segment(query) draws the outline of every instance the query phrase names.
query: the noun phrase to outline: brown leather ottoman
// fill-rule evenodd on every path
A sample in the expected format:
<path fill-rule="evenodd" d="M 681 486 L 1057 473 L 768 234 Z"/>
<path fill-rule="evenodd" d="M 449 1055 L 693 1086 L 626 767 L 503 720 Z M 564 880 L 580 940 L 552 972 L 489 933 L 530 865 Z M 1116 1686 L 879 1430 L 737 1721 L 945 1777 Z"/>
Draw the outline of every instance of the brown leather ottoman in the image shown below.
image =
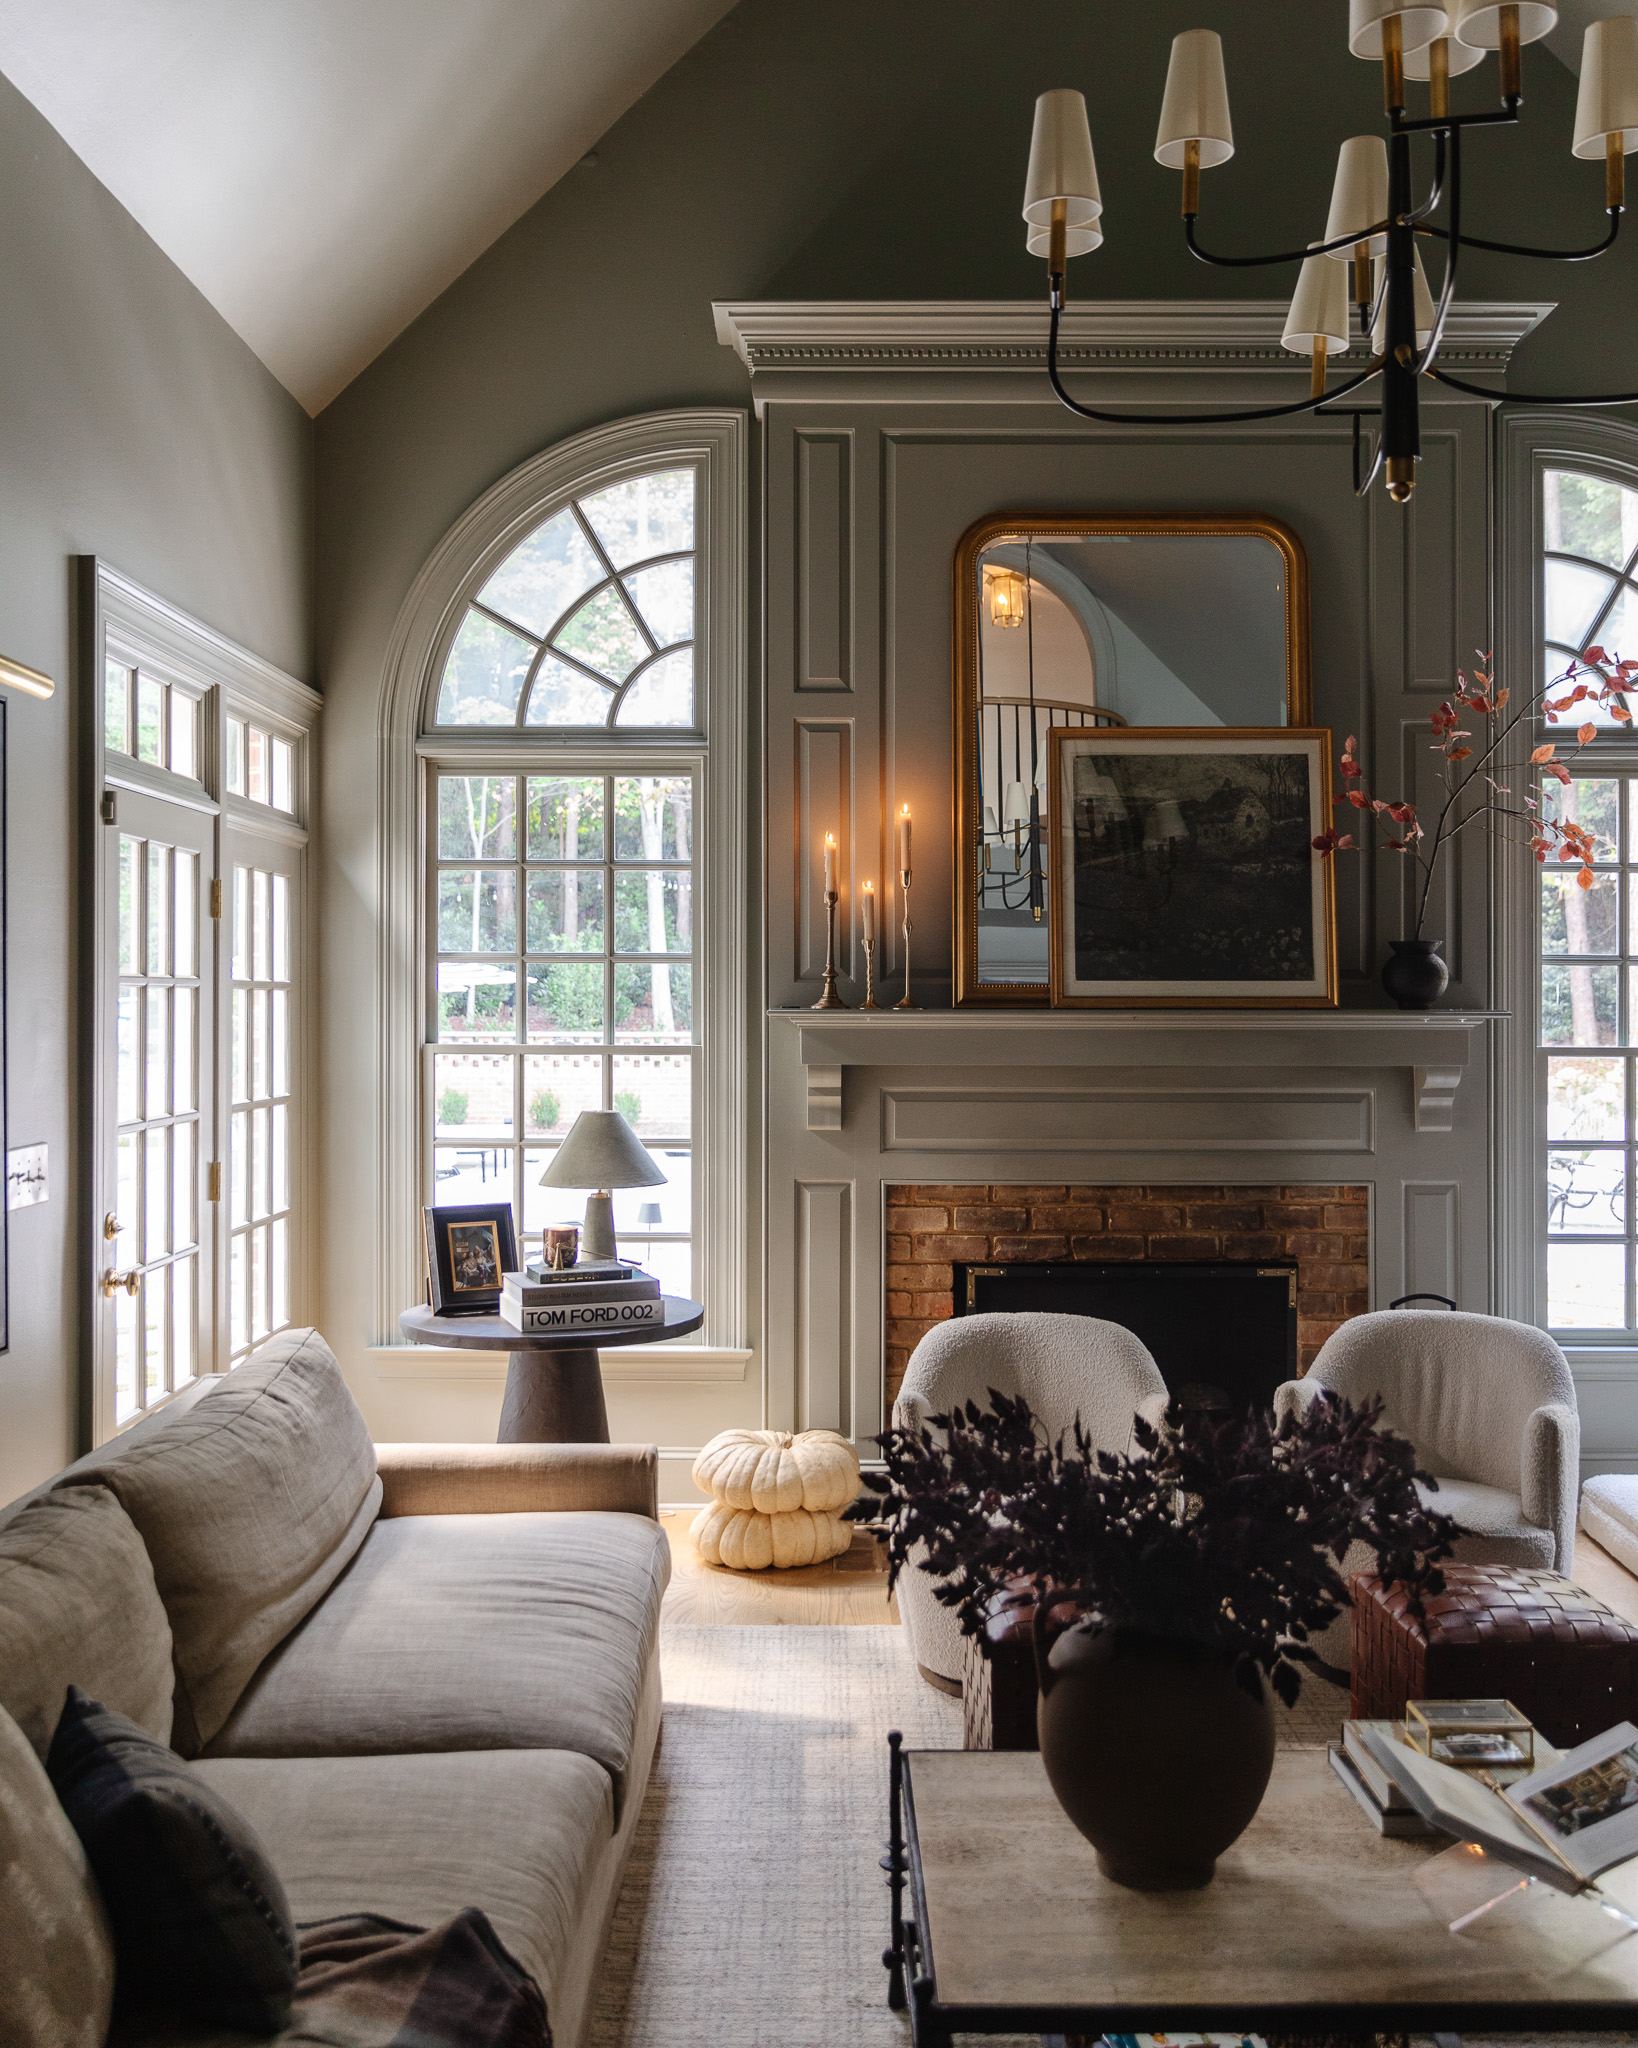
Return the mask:
<path fill-rule="evenodd" d="M 1425 1622 L 1417 1623 L 1404 1588 L 1383 1589 L 1374 1573 L 1353 1578 L 1351 1713 L 1355 1718 L 1400 1719 L 1409 1698 L 1495 1697 L 1510 1700 L 1555 1745 L 1568 1748 L 1627 1718 L 1638 1721 L 1638 1628 L 1556 1573 L 1523 1567 L 1446 1564 L 1442 1567 L 1447 1590 L 1425 1598 Z"/>
<path fill-rule="evenodd" d="M 1038 1694 L 1033 1645 L 1034 1597 L 1027 1583 L 997 1596 L 984 1632 L 988 1656 L 975 1636 L 963 1637 L 963 1699 L 964 1749 L 1032 1751 L 1038 1748 L 1036 1712 Z M 1053 1607 L 1047 1623 L 1050 1641 L 1077 1617 L 1072 1603 Z"/>

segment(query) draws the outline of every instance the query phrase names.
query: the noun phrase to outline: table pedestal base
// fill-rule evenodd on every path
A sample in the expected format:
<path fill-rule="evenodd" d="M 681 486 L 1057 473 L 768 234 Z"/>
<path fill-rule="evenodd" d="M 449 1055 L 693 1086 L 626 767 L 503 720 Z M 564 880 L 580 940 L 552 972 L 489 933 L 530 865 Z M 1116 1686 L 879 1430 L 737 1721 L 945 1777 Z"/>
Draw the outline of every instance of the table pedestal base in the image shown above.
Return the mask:
<path fill-rule="evenodd" d="M 498 1442 L 609 1442 L 609 1429 L 597 1348 L 589 1347 L 546 1350 L 512 1350 L 497 1437 Z"/>

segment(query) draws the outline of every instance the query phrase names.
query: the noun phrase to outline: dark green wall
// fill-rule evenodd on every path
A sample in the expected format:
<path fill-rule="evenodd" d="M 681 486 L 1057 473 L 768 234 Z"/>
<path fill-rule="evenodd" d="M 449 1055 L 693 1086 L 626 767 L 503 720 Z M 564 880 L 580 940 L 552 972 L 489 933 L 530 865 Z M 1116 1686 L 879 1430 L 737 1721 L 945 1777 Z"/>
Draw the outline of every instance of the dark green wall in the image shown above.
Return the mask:
<path fill-rule="evenodd" d="M 74 556 L 97 553 L 140 582 L 298 675 L 309 668 L 311 425 L 295 403 L 41 117 L 4 79 L 0 86 L 0 618 L 0 651 L 55 677 L 58 689 L 48 703 L 6 692 L 8 1083 L 11 1145 L 49 1144 L 50 1201 L 11 1215 L 11 1344 L 0 1358 L 0 1502 L 61 1466 L 76 1450 L 86 1219 L 75 1203 L 79 1032 L 75 880 L 85 822 L 75 774 L 71 577 Z"/>

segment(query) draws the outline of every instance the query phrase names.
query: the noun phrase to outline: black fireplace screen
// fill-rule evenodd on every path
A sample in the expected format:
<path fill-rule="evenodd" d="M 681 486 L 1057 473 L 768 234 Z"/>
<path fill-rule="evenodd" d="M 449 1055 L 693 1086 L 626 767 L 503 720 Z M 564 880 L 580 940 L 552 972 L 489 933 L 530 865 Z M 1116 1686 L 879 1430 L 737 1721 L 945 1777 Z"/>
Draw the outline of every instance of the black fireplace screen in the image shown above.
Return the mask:
<path fill-rule="evenodd" d="M 1272 1260 L 1263 1262 L 956 1263 L 953 1270 L 955 1314 L 1045 1312 L 1100 1318 L 1129 1328 L 1153 1354 L 1169 1390 L 1186 1407 L 1229 1413 L 1269 1404 L 1276 1386 L 1298 1375 L 1296 1262 Z"/>

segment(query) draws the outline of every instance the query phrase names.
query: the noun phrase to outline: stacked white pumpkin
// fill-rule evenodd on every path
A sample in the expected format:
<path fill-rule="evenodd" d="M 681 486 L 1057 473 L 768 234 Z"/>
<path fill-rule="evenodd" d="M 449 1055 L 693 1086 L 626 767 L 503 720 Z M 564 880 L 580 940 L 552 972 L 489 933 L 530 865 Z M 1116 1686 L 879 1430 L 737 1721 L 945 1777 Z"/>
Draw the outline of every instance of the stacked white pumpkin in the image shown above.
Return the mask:
<path fill-rule="evenodd" d="M 699 1454 L 692 1469 L 693 1482 L 713 1497 L 690 1526 L 693 1540 L 705 1562 L 735 1569 L 795 1568 L 822 1562 L 849 1549 L 854 1528 L 840 1513 L 860 1492 L 860 1466 L 851 1441 L 835 1432 L 822 1430 L 797 1433 L 760 1430 L 730 1430 L 715 1437 Z"/>

